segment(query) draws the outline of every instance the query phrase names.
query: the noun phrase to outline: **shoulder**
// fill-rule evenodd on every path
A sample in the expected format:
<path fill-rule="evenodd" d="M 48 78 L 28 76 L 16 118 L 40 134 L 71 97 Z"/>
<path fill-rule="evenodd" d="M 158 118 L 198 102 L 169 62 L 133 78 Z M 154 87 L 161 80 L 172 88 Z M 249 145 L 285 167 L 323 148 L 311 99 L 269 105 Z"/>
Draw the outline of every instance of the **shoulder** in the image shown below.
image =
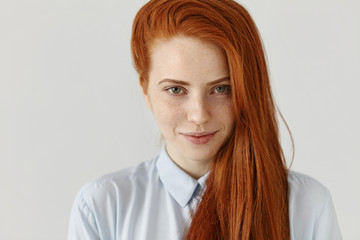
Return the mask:
<path fill-rule="evenodd" d="M 317 197 L 322 198 L 328 195 L 329 193 L 328 189 L 321 183 L 317 180 L 307 175 L 298 172 L 292 171 L 290 171 L 288 177 L 288 181 L 290 194 L 295 195 L 310 195 L 313 197 Z"/>
<path fill-rule="evenodd" d="M 132 215 L 133 206 L 136 201 L 141 201 L 149 190 L 151 186 L 156 184 L 158 178 L 156 168 L 157 157 L 153 159 L 141 163 L 136 166 L 111 173 L 91 181 L 83 186 L 78 192 L 72 207 L 70 219 L 69 239 L 96 239 L 115 239 L 115 229 L 122 225 L 125 217 Z"/>
<path fill-rule="evenodd" d="M 289 190 L 289 216 L 291 233 L 292 239 L 323 239 L 336 240 L 341 239 L 341 235 L 338 223 L 330 192 L 323 184 L 313 178 L 303 174 L 291 171 L 290 171 L 288 176 Z"/>
<path fill-rule="evenodd" d="M 315 179 L 307 175 L 292 171 L 290 171 L 288 176 L 289 190 L 289 202 L 291 210 L 300 211 L 308 211 L 315 215 L 319 215 L 323 207 L 326 203 L 331 197 L 328 189 L 321 183 Z"/>
<path fill-rule="evenodd" d="M 77 194 L 76 201 L 80 204 L 92 205 L 98 203 L 103 202 L 107 202 L 117 200 L 121 200 L 125 203 L 126 197 L 131 195 L 131 192 L 138 191 L 142 188 L 145 188 L 147 184 L 150 184 L 153 180 L 156 174 L 156 162 L 157 158 L 142 162 L 136 166 L 124 169 L 111 173 L 105 175 L 89 182 L 82 187 Z"/>

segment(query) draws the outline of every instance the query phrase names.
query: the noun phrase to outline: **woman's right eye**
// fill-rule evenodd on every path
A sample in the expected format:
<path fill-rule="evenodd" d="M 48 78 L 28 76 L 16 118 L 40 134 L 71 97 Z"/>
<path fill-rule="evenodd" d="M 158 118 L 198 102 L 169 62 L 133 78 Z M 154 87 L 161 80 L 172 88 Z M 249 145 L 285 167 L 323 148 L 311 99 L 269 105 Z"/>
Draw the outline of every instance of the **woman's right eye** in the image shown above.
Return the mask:
<path fill-rule="evenodd" d="M 167 91 L 174 95 L 179 95 L 184 93 L 183 89 L 182 89 L 179 87 L 169 87 L 171 88 L 167 88 L 166 91 Z"/>

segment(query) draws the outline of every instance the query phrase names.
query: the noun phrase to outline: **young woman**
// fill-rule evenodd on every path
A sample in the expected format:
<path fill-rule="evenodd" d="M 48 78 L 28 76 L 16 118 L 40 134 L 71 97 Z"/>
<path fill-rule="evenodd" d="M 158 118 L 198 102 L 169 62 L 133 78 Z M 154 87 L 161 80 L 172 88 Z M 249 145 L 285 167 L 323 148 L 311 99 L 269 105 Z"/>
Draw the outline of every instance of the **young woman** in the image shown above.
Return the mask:
<path fill-rule="evenodd" d="M 264 239 L 268 240 L 291 239 L 321 239 L 326 240 L 341 239 L 335 212 L 328 190 L 314 179 L 287 169 L 280 144 L 276 116 L 262 44 L 255 25 L 247 11 L 236 2 L 229 0 L 152 0 L 141 8 L 134 20 L 131 46 L 135 65 L 147 105 L 152 112 L 165 142 L 160 154 L 152 160 L 144 162 L 135 167 L 110 174 L 94 181 L 83 187 L 76 198 L 71 215 L 69 239 L 120 239 L 124 240 L 137 239 L 171 240 L 176 239 Z"/>

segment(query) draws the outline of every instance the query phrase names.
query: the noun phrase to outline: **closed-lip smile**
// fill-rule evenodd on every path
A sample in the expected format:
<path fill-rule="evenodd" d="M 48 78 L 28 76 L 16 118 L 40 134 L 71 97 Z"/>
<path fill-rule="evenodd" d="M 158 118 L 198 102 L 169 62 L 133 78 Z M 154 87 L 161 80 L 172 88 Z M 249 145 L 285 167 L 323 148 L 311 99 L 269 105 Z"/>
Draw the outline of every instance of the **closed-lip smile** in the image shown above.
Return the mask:
<path fill-rule="evenodd" d="M 188 140 L 192 143 L 195 144 L 204 144 L 208 143 L 217 132 L 218 131 L 205 131 L 203 132 L 195 132 L 179 133 L 182 135 Z"/>

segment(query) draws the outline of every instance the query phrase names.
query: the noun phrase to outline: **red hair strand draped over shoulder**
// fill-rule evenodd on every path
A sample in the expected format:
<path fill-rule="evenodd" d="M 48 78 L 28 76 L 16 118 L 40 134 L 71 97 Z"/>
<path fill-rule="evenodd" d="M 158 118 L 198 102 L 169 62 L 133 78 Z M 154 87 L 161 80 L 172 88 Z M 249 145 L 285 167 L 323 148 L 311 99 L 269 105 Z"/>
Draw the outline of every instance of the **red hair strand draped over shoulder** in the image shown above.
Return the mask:
<path fill-rule="evenodd" d="M 279 140 L 279 135 L 275 107 L 272 95 L 264 52 L 257 28 L 248 12 L 241 5 L 231 0 L 151 0 L 139 10 L 134 21 L 131 45 L 135 68 L 139 74 L 141 84 L 145 90 L 147 89 L 151 50 L 157 40 L 170 38 L 181 35 L 196 38 L 216 44 L 224 51 L 229 69 L 232 92 L 233 108 L 235 119 L 234 131 L 228 140 L 222 147 L 212 162 L 211 169 L 204 194 L 190 225 L 185 234 L 185 239 L 230 239 L 283 240 L 290 239 L 288 208 L 288 185 L 287 178 L 288 172 Z"/>

